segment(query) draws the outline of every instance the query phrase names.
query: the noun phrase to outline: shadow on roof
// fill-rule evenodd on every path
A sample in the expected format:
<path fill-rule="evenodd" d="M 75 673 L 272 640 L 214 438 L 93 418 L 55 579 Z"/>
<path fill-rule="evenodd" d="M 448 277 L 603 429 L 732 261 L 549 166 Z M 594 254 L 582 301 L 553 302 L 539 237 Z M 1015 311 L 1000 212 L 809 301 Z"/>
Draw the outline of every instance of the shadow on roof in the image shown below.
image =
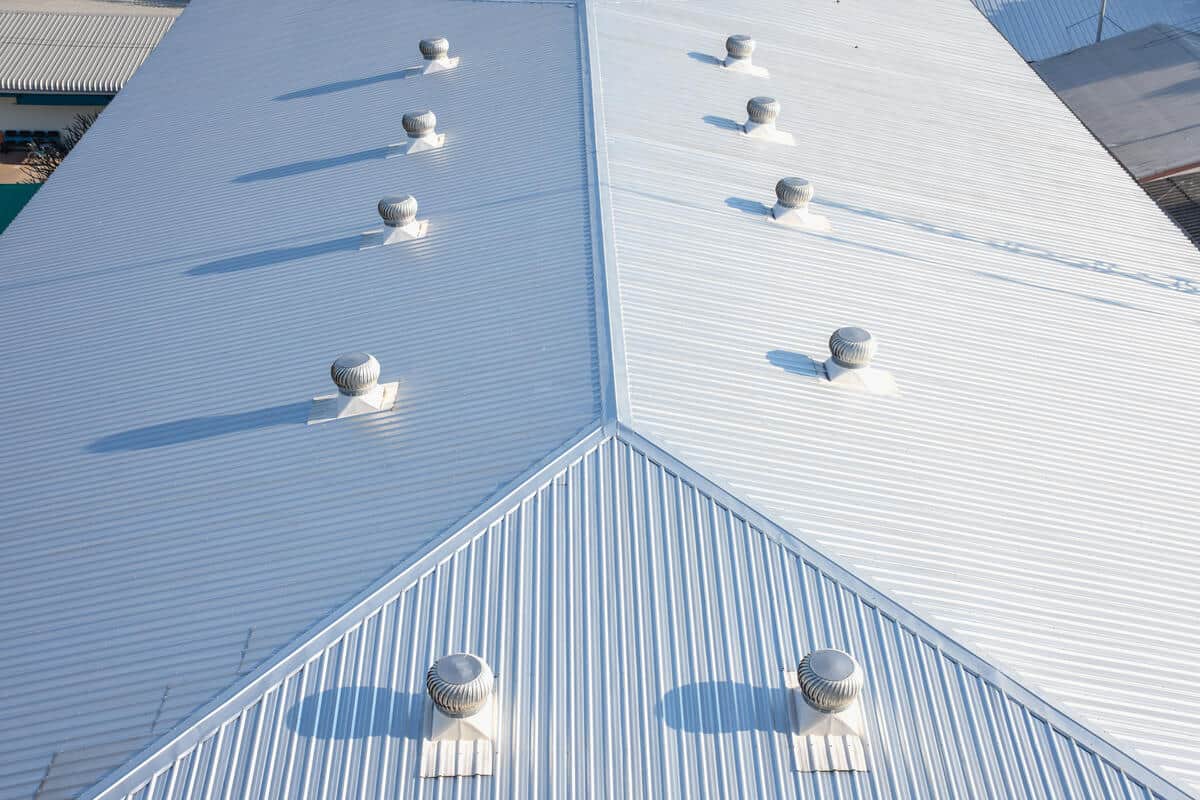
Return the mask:
<path fill-rule="evenodd" d="M 233 177 L 234 183 L 247 183 L 281 178 L 308 173 L 364 161 L 384 159 L 388 152 L 388 147 L 379 147 L 343 155 L 320 159 L 308 160 L 269 168 Z"/>
<path fill-rule="evenodd" d="M 377 83 L 395 80 L 400 80 L 420 73 L 421 69 L 416 66 L 395 71 L 367 77 L 342 81 L 334 82 L 298 90 L 275 97 L 274 101 L 286 101 L 322 95 L 357 88 Z"/>
<path fill-rule="evenodd" d="M 736 131 L 742 131 L 742 125 L 735 120 L 730 118 L 712 115 L 705 115 L 702 119 L 705 123 L 725 130 Z"/>
<path fill-rule="evenodd" d="M 689 58 L 705 64 L 717 66 L 723 65 L 722 60 L 710 54 L 698 52 L 699 51 L 689 51 L 687 54 Z"/>
<path fill-rule="evenodd" d="M 88 451 L 96 453 L 106 453 L 152 449 L 278 425 L 305 424 L 311 403 L 306 401 L 234 414 L 197 417 L 133 429 L 110 435 L 97 440 L 87 446 Z"/>
<path fill-rule="evenodd" d="M 727 733 L 745 731 L 787 732 L 791 729 L 787 716 L 787 702 L 784 688 L 761 687 L 733 681 L 703 681 L 684 685 L 667 692 L 657 704 L 656 712 L 670 727 L 691 733 Z"/>
<path fill-rule="evenodd" d="M 769 363 L 787 372 L 808 377 L 819 377 L 821 366 L 807 355 L 779 349 L 774 349 L 766 353 L 766 358 Z"/>
<path fill-rule="evenodd" d="M 201 264 L 188 269 L 187 274 L 197 276 L 229 273 L 258 268 L 340 251 L 357 249 L 361 236 L 355 235 L 301 246 L 278 248 L 238 255 Z"/>
<path fill-rule="evenodd" d="M 1166 274 L 1157 275 L 1133 270 L 1113 262 L 1062 255 L 1042 247 L 1013 241 L 1001 241 L 915 219 L 819 198 L 815 198 L 812 202 L 817 205 L 838 209 L 869 218 L 904 225 L 923 232 L 956 240 L 978 244 L 997 250 L 1038 259 L 1076 269 L 1134 280 L 1147 285 L 1188 294 L 1200 294 L 1200 281 L 1192 277 Z"/>
<path fill-rule="evenodd" d="M 1021 279 L 983 271 L 976 271 L 976 275 L 983 278 L 1041 290 L 1056 294 L 1116 307 L 1148 313 L 1145 309 L 1123 301 L 1105 298 L 1039 284 Z"/>
<path fill-rule="evenodd" d="M 427 695 L 396 692 L 384 687 L 352 686 L 326 690 L 306 697 L 292 706 L 286 714 L 286 725 L 302 737 L 344 740 L 384 736 L 416 739 L 420 737 Z"/>

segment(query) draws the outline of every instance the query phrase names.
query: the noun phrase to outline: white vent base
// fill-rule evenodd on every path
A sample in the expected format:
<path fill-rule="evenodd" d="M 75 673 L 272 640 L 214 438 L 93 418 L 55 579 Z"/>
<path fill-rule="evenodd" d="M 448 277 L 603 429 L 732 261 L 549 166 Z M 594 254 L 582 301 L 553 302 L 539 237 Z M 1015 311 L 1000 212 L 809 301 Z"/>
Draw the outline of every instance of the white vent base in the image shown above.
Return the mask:
<path fill-rule="evenodd" d="M 766 68 L 757 66 L 751 63 L 750 59 L 735 59 L 728 57 L 723 61 L 723 68 L 729 71 L 759 77 L 769 77 L 769 72 Z"/>
<path fill-rule="evenodd" d="M 409 139 L 405 141 L 389 145 L 386 158 L 392 158 L 404 155 L 415 154 L 440 148 L 444 145 L 445 134 L 438 133 L 414 139 Z"/>
<path fill-rule="evenodd" d="M 772 122 L 763 124 L 747 121 L 742 126 L 741 135 L 752 138 L 773 143 L 791 146 L 795 145 L 794 136 L 790 133 L 778 130 Z"/>
<path fill-rule="evenodd" d="M 498 720 L 494 694 L 479 712 L 465 718 L 449 717 L 437 709 L 431 701 L 427 701 L 420 757 L 420 777 L 427 778 L 483 776 L 493 774 L 498 735 Z"/>
<path fill-rule="evenodd" d="M 819 711 L 808 704 L 799 686 L 795 671 L 786 671 L 785 682 L 789 690 L 789 709 L 794 772 L 868 772 L 865 741 L 866 728 L 860 699 L 841 712 L 829 713 Z"/>
<path fill-rule="evenodd" d="M 433 74 L 450 70 L 455 68 L 459 65 L 460 57 L 446 57 L 448 58 L 437 59 L 427 62 L 421 73 L 427 75 Z"/>
<path fill-rule="evenodd" d="M 422 238 L 426 235 L 429 220 L 418 220 L 408 225 L 397 227 L 388 227 L 363 232 L 361 236 L 360 250 L 369 249 Z"/>
<path fill-rule="evenodd" d="M 788 208 L 777 202 L 771 211 L 771 219 L 779 224 L 803 230 L 818 232 L 828 232 L 833 228 L 827 217 L 811 213 L 807 208 Z"/>
<path fill-rule="evenodd" d="M 379 384 L 367 394 L 353 397 L 339 394 L 320 396 L 313 399 L 308 420 L 309 425 L 326 422 L 346 417 L 392 410 L 395 405 L 398 392 L 398 382 Z"/>
<path fill-rule="evenodd" d="M 899 395 L 899 389 L 891 373 L 875 367 L 865 367 L 854 369 L 843 367 L 830 358 L 823 363 L 826 380 L 834 386 L 856 390 L 878 395 Z"/>

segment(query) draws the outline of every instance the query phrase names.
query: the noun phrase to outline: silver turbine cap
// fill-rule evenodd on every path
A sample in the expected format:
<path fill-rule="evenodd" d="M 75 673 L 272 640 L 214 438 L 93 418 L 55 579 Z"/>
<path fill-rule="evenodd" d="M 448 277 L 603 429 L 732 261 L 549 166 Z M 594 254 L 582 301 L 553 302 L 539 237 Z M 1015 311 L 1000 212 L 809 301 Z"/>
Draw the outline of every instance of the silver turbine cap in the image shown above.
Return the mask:
<path fill-rule="evenodd" d="M 855 327 L 844 327 L 836 330 L 829 339 L 829 348 L 835 362 L 844 368 L 855 369 L 868 366 L 876 353 L 877 343 L 866 329 Z"/>
<path fill-rule="evenodd" d="M 366 393 L 376 386 L 380 375 L 380 364 L 374 356 L 361 352 L 353 352 L 340 355 L 332 364 L 330 370 L 331 377 L 341 394 L 349 396 L 358 396 Z"/>
<path fill-rule="evenodd" d="M 402 118 L 402 126 L 410 138 L 419 138 L 434 131 L 436 127 L 437 117 L 430 109 L 422 111 L 405 113 Z"/>
<path fill-rule="evenodd" d="M 738 60 L 749 58 L 752 54 L 756 45 L 754 40 L 751 36 L 743 34 L 736 34 L 728 37 L 725 43 L 726 50 L 729 57 Z"/>
<path fill-rule="evenodd" d="M 800 687 L 807 701 L 818 710 L 829 713 L 836 713 L 850 706 L 860 693 L 864 682 L 864 673 L 857 661 L 849 654 L 837 649 L 822 649 L 805 654 L 798 667 L 797 674 Z"/>
<path fill-rule="evenodd" d="M 815 191 L 813 184 L 808 180 L 798 177 L 785 177 L 778 181 L 775 187 L 776 196 L 780 204 L 788 208 L 801 208 L 807 206 L 812 199 Z"/>
<path fill-rule="evenodd" d="M 468 653 L 455 653 L 440 658 L 429 668 L 426 678 L 427 690 L 435 706 L 446 715 L 453 717 L 467 717 L 481 709 L 493 691 L 494 676 L 490 667 L 481 657 Z"/>
<path fill-rule="evenodd" d="M 747 112 L 751 121 L 760 124 L 772 122 L 779 116 L 781 105 L 775 98 L 760 96 L 751 98 L 747 103 Z"/>
<path fill-rule="evenodd" d="M 435 37 L 437 38 L 423 39 L 419 41 L 419 48 L 425 60 L 435 60 L 448 56 L 449 46 L 448 40 L 444 37 Z"/>
<path fill-rule="evenodd" d="M 394 227 L 401 227 L 412 223 L 416 218 L 418 207 L 417 199 L 411 195 L 404 196 L 388 196 L 381 199 L 377 206 L 379 215 L 387 226 Z"/>

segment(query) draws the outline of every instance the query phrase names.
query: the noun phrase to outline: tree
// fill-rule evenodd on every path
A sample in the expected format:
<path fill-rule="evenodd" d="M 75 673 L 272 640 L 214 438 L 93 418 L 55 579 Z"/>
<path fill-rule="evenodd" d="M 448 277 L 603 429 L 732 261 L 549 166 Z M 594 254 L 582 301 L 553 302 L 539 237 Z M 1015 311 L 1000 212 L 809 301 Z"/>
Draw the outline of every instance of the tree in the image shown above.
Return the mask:
<path fill-rule="evenodd" d="M 26 175 L 26 183 L 44 183 L 67 155 L 82 138 L 100 114 L 99 110 L 77 115 L 63 131 L 58 142 L 29 142 L 29 152 L 21 167 Z"/>

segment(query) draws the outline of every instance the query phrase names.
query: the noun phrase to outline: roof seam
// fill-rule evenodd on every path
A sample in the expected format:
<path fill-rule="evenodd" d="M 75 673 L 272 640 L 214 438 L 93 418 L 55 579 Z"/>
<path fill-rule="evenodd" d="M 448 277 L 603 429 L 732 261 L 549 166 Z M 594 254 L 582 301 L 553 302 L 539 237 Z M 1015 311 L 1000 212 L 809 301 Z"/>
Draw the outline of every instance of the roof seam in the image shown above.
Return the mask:
<path fill-rule="evenodd" d="M 1034 714 L 1040 714 L 1050 724 L 1145 783 L 1148 788 L 1163 795 L 1187 800 L 1191 795 L 1038 694 L 893 598 L 864 580 L 833 558 L 784 528 L 716 481 L 697 471 L 646 435 L 620 422 L 616 436 L 667 468 L 677 470 L 679 477 L 711 493 L 716 500 L 742 516 L 790 552 L 814 562 L 869 603 L 880 607 L 943 651 L 950 651 L 962 664 L 1013 696 Z"/>
<path fill-rule="evenodd" d="M 584 126 L 586 141 L 589 200 L 592 204 L 592 256 L 598 355 L 601 378 L 601 405 L 604 424 L 631 421 L 630 401 L 627 382 L 622 320 L 610 194 L 611 186 L 606 143 L 600 67 L 595 56 L 597 36 L 592 0 L 581 0 L 577 7 L 579 25 L 581 74 L 585 109 Z"/>

